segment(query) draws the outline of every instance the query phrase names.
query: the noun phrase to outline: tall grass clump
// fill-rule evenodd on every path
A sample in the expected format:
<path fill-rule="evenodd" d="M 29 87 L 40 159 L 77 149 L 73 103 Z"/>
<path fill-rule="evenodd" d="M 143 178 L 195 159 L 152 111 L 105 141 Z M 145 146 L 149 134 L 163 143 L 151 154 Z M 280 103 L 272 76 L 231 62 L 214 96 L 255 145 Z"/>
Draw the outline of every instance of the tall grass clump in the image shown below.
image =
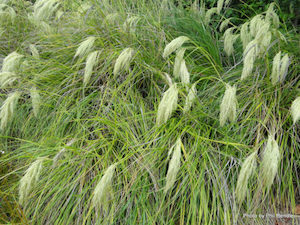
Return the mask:
<path fill-rule="evenodd" d="M 300 198 L 299 166 L 300 156 L 299 131 L 299 49 L 296 31 L 287 25 L 278 4 L 267 4 L 264 12 L 253 16 L 234 8 L 234 1 L 162 1 L 120 0 L 116 1 L 76 0 L 59 1 L 55 0 L 40 0 L 36 1 L 4 1 L 0 8 L 1 32 L 0 69 L 0 224 L 162 224 L 260 224 L 260 218 L 250 218 L 244 215 L 262 215 L 293 214 Z M 291 223 L 297 224 L 297 218 L 291 217 Z M 242 17 L 236 18 L 234 13 L 241 13 Z M 245 3 L 243 7 L 252 11 Z"/>

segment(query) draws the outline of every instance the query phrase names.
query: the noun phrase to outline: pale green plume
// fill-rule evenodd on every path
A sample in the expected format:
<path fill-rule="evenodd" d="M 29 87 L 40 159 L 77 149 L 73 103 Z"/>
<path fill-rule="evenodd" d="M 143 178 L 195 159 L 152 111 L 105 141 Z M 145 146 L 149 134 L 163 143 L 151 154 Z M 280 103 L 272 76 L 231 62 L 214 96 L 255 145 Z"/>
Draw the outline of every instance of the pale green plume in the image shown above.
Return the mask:
<path fill-rule="evenodd" d="M 90 53 L 87 58 L 86 63 L 84 75 L 84 78 L 83 81 L 85 87 L 89 82 L 93 71 L 94 66 L 96 65 L 99 53 L 98 51 L 93 51 L 95 52 Z"/>
<path fill-rule="evenodd" d="M 224 1 L 225 0 L 218 0 L 217 5 L 217 12 L 219 15 L 223 7 Z"/>
<path fill-rule="evenodd" d="M 177 86 L 176 83 L 169 87 L 169 88 L 163 95 L 162 99 L 158 107 L 157 113 L 156 124 L 159 125 L 160 125 L 166 122 L 170 117 L 173 111 L 177 108 L 178 92 Z"/>
<path fill-rule="evenodd" d="M 293 102 L 291 106 L 291 109 L 290 109 L 292 116 L 294 125 L 295 123 L 296 125 L 296 123 L 300 118 L 300 96 L 296 98 Z"/>
<path fill-rule="evenodd" d="M 275 176 L 276 176 L 279 163 L 280 156 L 279 147 L 277 143 L 271 135 L 269 135 L 267 143 L 263 153 L 262 161 L 261 162 L 260 177 L 263 185 L 268 189 L 270 188 L 270 187 L 273 183 Z"/>
<path fill-rule="evenodd" d="M 0 110 L 0 116 L 1 122 L 0 126 L 1 130 L 5 130 L 4 129 L 11 120 L 13 116 L 16 105 L 21 94 L 21 93 L 17 91 L 13 93 L 10 93 L 7 98 L 3 103 Z"/>
<path fill-rule="evenodd" d="M 38 90 L 37 91 L 36 87 L 32 87 L 30 90 L 30 95 L 32 103 L 33 111 L 35 117 L 39 116 L 38 115 L 41 102 L 41 100 Z"/>
<path fill-rule="evenodd" d="M 288 69 L 290 62 L 288 55 L 289 54 L 285 54 L 281 60 L 281 62 L 279 74 L 280 78 L 280 82 L 284 82 L 282 81 L 285 79 L 287 72 L 288 74 Z"/>
<path fill-rule="evenodd" d="M 23 206 L 26 202 L 28 198 L 31 191 L 38 181 L 39 179 L 40 173 L 42 169 L 43 158 L 38 158 L 35 162 L 34 161 L 26 171 L 24 176 L 22 177 L 20 181 L 19 192 L 19 203 Z"/>
<path fill-rule="evenodd" d="M 21 61 L 21 60 L 24 56 L 20 54 L 19 54 L 15 51 L 11 53 L 4 58 L 2 68 L 2 72 L 14 72 L 19 68 Z"/>
<path fill-rule="evenodd" d="M 126 33 L 127 31 L 130 32 L 135 32 L 136 27 L 140 19 L 141 18 L 137 16 L 134 16 L 127 18 L 123 25 L 123 29 Z"/>
<path fill-rule="evenodd" d="M 271 77 L 272 84 L 275 85 L 278 81 L 279 83 L 280 78 L 279 74 L 281 61 L 281 51 L 279 51 L 275 56 L 273 60 L 272 72 Z"/>
<path fill-rule="evenodd" d="M 232 54 L 234 50 L 234 46 L 233 46 L 238 37 L 238 35 L 234 35 L 233 32 L 234 28 L 230 28 L 226 30 L 224 34 L 224 51 L 226 52 L 227 56 L 233 55 Z"/>
<path fill-rule="evenodd" d="M 39 53 L 35 45 L 31 44 L 29 46 L 32 56 L 36 59 L 39 59 Z"/>
<path fill-rule="evenodd" d="M 225 19 L 221 24 L 219 29 L 221 33 L 222 31 L 223 33 L 223 30 L 227 27 L 229 23 L 231 18 L 227 18 L 229 19 Z"/>
<path fill-rule="evenodd" d="M 182 143 L 180 137 L 176 140 L 175 146 L 172 147 L 173 153 L 172 157 L 169 163 L 169 166 L 166 178 L 166 185 L 164 191 L 165 193 L 170 189 L 172 188 L 176 180 L 176 177 L 178 172 L 180 168 L 181 152 L 181 147 Z M 169 155 L 171 154 L 169 151 Z"/>
<path fill-rule="evenodd" d="M 190 110 L 194 100 L 195 100 L 195 99 L 197 95 L 196 83 L 194 83 L 190 89 L 185 101 L 185 105 L 183 111 L 185 113 L 186 113 Z"/>
<path fill-rule="evenodd" d="M 209 24 L 211 20 L 211 16 L 214 14 L 216 14 L 218 10 L 217 7 L 214 7 L 206 11 L 204 20 L 206 24 Z"/>
<path fill-rule="evenodd" d="M 168 56 L 179 48 L 186 42 L 190 39 L 189 38 L 185 36 L 181 36 L 176 38 L 166 45 L 166 46 L 163 53 L 163 58 L 169 57 Z"/>
<path fill-rule="evenodd" d="M 83 57 L 90 53 L 91 50 L 93 46 L 96 39 L 94 36 L 91 36 L 87 38 L 82 42 L 80 43 L 79 47 L 78 47 L 75 55 L 74 58 L 78 56 L 79 57 Z"/>
<path fill-rule="evenodd" d="M 115 64 L 113 73 L 116 75 L 122 70 L 126 70 L 127 71 L 129 70 L 131 61 L 134 55 L 134 49 L 130 48 L 125 48 L 118 57 Z"/>
<path fill-rule="evenodd" d="M 220 108 L 220 125 L 223 127 L 228 119 L 230 122 L 234 122 L 236 118 L 237 104 L 236 91 L 236 87 L 234 86 L 232 87 L 228 84 L 226 84 L 226 90 L 221 103 Z"/>
<path fill-rule="evenodd" d="M 186 85 L 188 85 L 190 82 L 190 75 L 186 66 L 186 65 L 184 58 L 181 62 L 180 70 L 180 74 L 181 82 Z"/>
<path fill-rule="evenodd" d="M 254 65 L 255 60 L 257 55 L 257 45 L 258 45 L 256 40 L 254 40 L 250 42 L 249 43 L 246 47 L 244 51 L 243 68 L 241 78 L 241 80 L 247 79 L 246 78 L 251 75 Z"/>
<path fill-rule="evenodd" d="M 13 84 L 13 82 L 19 77 L 13 72 L 0 72 L 0 88 L 6 88 L 11 85 Z"/>
<path fill-rule="evenodd" d="M 184 48 L 180 48 L 176 51 L 176 55 L 174 65 L 173 73 L 174 77 L 178 79 L 180 77 L 180 73 L 181 63 L 183 59 L 185 52 L 186 49 Z"/>
<path fill-rule="evenodd" d="M 279 28 L 280 22 L 279 18 L 274 9 L 275 4 L 273 1 L 273 4 L 272 2 L 266 12 L 266 20 L 271 21 L 272 19 L 272 22 L 276 29 Z"/>
<path fill-rule="evenodd" d="M 112 180 L 115 170 L 116 164 L 112 164 L 114 165 L 109 166 L 107 170 L 105 172 L 103 176 L 96 186 L 93 195 L 92 203 L 93 207 L 94 207 L 100 210 L 102 206 L 106 207 L 109 199 L 111 186 L 112 186 Z"/>
<path fill-rule="evenodd" d="M 240 32 L 240 36 L 243 44 L 243 49 L 245 49 L 247 45 L 248 45 L 251 40 L 251 37 L 249 29 L 249 22 L 244 22 L 246 23 L 242 24 Z"/>
<path fill-rule="evenodd" d="M 33 18 L 35 22 L 35 23 L 39 23 L 41 21 L 48 21 L 50 18 L 54 13 L 56 11 L 60 4 L 59 4 L 58 0 L 43 0 L 41 1 L 37 1 L 34 6 Z"/>
<path fill-rule="evenodd" d="M 257 15 L 253 17 L 250 22 L 250 34 L 253 36 L 251 37 L 255 37 L 258 31 L 258 30 L 261 26 L 263 22 L 262 20 L 262 16 L 261 15 Z"/>
<path fill-rule="evenodd" d="M 257 164 L 256 159 L 257 155 L 257 151 L 255 151 L 246 158 L 241 167 L 237 182 L 236 191 L 237 200 L 240 204 L 244 199 L 248 188 L 248 181 L 251 176 L 254 172 L 256 168 Z"/>

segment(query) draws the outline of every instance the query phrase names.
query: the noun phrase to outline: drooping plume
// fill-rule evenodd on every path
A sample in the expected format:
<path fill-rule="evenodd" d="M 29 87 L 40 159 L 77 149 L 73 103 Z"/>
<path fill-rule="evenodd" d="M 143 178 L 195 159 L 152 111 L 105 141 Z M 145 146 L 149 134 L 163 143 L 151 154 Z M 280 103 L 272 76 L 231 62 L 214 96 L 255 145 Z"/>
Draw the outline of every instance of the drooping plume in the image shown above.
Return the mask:
<path fill-rule="evenodd" d="M 126 70 L 127 71 L 129 70 L 131 61 L 134 55 L 134 49 L 130 48 L 125 48 L 118 57 L 115 64 L 113 73 L 116 75 L 122 70 Z"/>
<path fill-rule="evenodd" d="M 236 118 L 237 103 L 236 92 L 236 87 L 234 86 L 232 87 L 228 84 L 226 84 L 226 90 L 221 103 L 220 108 L 220 125 L 223 127 L 228 119 L 230 122 L 234 122 Z"/>
<path fill-rule="evenodd" d="M 82 42 L 80 43 L 79 47 L 78 47 L 76 52 L 74 58 L 78 56 L 79 57 L 83 57 L 90 53 L 91 50 L 93 46 L 96 39 L 95 37 L 91 36 L 87 38 Z"/>
<path fill-rule="evenodd" d="M 186 42 L 190 39 L 189 38 L 185 36 L 181 36 L 176 38 L 166 45 L 166 46 L 163 53 L 163 58 L 167 58 L 168 56 L 179 48 Z"/>
<path fill-rule="evenodd" d="M 185 105 L 183 111 L 185 113 L 186 113 L 190 110 L 194 100 L 195 100 L 195 99 L 197 95 L 196 83 L 194 83 L 190 89 L 185 101 Z"/>
<path fill-rule="evenodd" d="M 21 93 L 17 91 L 13 93 L 10 93 L 7 98 L 3 103 L 0 110 L 0 116 L 1 122 L 0 127 L 2 131 L 12 119 L 15 109 L 16 105 L 21 94 Z"/>
<path fill-rule="evenodd" d="M 83 82 L 85 87 L 89 82 L 93 71 L 94 66 L 96 65 L 99 52 L 97 51 L 93 51 L 95 52 L 90 53 L 87 57 L 85 69 Z"/>
<path fill-rule="evenodd" d="M 293 102 L 291 106 L 291 111 L 290 109 L 292 116 L 294 125 L 295 123 L 296 125 L 296 123 L 300 118 L 300 96 L 296 98 Z"/>

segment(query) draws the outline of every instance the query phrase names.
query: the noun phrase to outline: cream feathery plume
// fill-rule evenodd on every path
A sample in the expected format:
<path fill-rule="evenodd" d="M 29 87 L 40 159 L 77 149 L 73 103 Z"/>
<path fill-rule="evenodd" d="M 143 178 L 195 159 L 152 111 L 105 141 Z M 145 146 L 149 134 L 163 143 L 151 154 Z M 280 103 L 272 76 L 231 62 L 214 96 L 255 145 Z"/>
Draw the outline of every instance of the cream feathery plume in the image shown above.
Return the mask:
<path fill-rule="evenodd" d="M 87 55 L 91 50 L 93 46 L 96 39 L 94 36 L 91 36 L 87 38 L 82 42 L 80 44 L 76 51 L 74 58 L 79 57 L 83 57 Z"/>
<path fill-rule="evenodd" d="M 17 91 L 13 93 L 10 93 L 7 98 L 3 103 L 0 109 L 0 116 L 1 122 L 0 126 L 1 130 L 5 130 L 4 129 L 11 120 L 13 116 L 15 107 L 21 94 L 21 93 Z"/>
<path fill-rule="evenodd" d="M 218 0 L 217 5 L 217 12 L 219 15 L 223 7 L 224 1 L 225 0 Z"/>
<path fill-rule="evenodd" d="M 166 185 L 164 190 L 165 194 L 174 184 L 175 183 L 177 174 L 180 168 L 181 150 L 181 144 L 182 146 L 181 138 L 179 137 L 176 142 L 174 146 L 172 147 L 173 153 L 172 157 L 169 163 L 169 166 L 166 178 Z M 169 151 L 169 155 L 171 154 Z"/>
<path fill-rule="evenodd" d="M 261 163 L 261 167 L 260 171 L 262 184 L 268 189 L 270 188 L 270 187 L 273 183 L 275 176 L 276 176 L 279 163 L 280 156 L 279 147 L 277 143 L 274 138 L 270 135 L 269 135 L 267 143 L 263 153 L 263 155 Z"/>
<path fill-rule="evenodd" d="M 32 55 L 35 59 L 39 59 L 39 53 L 35 45 L 34 44 L 30 44 L 29 47 Z"/>
<path fill-rule="evenodd" d="M 190 89 L 185 101 L 185 105 L 183 111 L 184 114 L 188 112 L 190 110 L 194 100 L 195 100 L 195 99 L 197 95 L 196 83 L 194 83 Z"/>
<path fill-rule="evenodd" d="M 227 18 L 229 19 L 225 19 L 221 24 L 219 30 L 220 32 L 224 32 L 222 31 L 227 27 L 229 23 L 231 18 Z"/>
<path fill-rule="evenodd" d="M 180 73 L 181 63 L 183 59 L 185 52 L 186 49 L 184 48 L 180 48 L 176 51 L 176 55 L 174 65 L 173 74 L 176 79 L 178 79 L 180 77 Z"/>
<path fill-rule="evenodd" d="M 181 62 L 180 70 L 180 74 L 181 82 L 186 85 L 188 85 L 190 82 L 190 73 L 189 73 L 187 68 L 186 65 L 184 58 Z"/>
<path fill-rule="evenodd" d="M 260 28 L 263 22 L 262 20 L 262 16 L 261 15 L 257 15 L 253 17 L 250 22 L 250 35 L 251 33 L 252 37 L 255 37 L 259 28 Z"/>
<path fill-rule="evenodd" d="M 19 203 L 23 206 L 26 202 L 28 198 L 29 194 L 34 186 L 35 186 L 39 179 L 40 174 L 42 169 L 43 158 L 38 158 L 37 160 L 32 163 L 26 171 L 24 176 L 22 177 L 20 181 L 19 192 Z"/>
<path fill-rule="evenodd" d="M 297 124 L 296 123 L 300 118 L 300 96 L 296 98 L 293 102 L 291 106 L 291 109 L 290 109 L 293 120 L 293 124 Z"/>
<path fill-rule="evenodd" d="M 61 4 L 57 1 L 59 0 L 47 0 L 45 1 L 39 1 L 37 2 L 37 6 L 34 6 L 33 19 L 34 17 L 35 22 L 39 23 L 39 21 L 45 20 L 49 20 L 50 18 L 59 6 Z"/>
<path fill-rule="evenodd" d="M 92 203 L 93 207 L 98 208 L 96 209 L 101 209 L 101 207 L 106 205 L 107 203 L 110 192 L 110 190 L 112 183 L 112 179 L 115 171 L 116 165 L 117 164 L 114 164 L 108 167 L 103 176 L 96 186 L 94 191 L 93 196 Z"/>
<path fill-rule="evenodd" d="M 246 23 L 242 24 L 240 32 L 241 39 L 243 44 L 243 49 L 245 49 L 247 45 L 248 45 L 251 40 L 251 36 L 249 30 L 249 22 L 244 22 Z"/>
<path fill-rule="evenodd" d="M 97 51 L 93 51 L 95 52 L 90 53 L 87 57 L 85 69 L 83 82 L 84 84 L 84 86 L 86 86 L 90 80 L 93 70 L 93 69 L 97 62 L 99 52 Z"/>
<path fill-rule="evenodd" d="M 236 91 L 236 87 L 234 86 L 232 87 L 228 84 L 226 84 L 226 90 L 221 103 L 220 108 L 220 125 L 223 127 L 228 119 L 231 122 L 235 121 L 236 117 L 237 104 Z"/>
<path fill-rule="evenodd" d="M 166 45 L 166 46 L 163 53 L 163 58 L 167 58 L 168 56 L 179 48 L 186 42 L 190 39 L 189 38 L 185 36 L 181 36 L 176 38 Z"/>
<path fill-rule="evenodd" d="M 207 11 L 205 14 L 205 19 L 204 17 L 205 24 L 209 24 L 211 20 L 211 16 L 214 14 L 216 14 L 218 10 L 217 7 L 214 7 L 208 10 Z"/>
<path fill-rule="evenodd" d="M 234 50 L 234 47 L 233 46 L 238 37 L 238 35 L 234 35 L 233 32 L 234 28 L 230 28 L 226 30 L 224 34 L 224 51 L 226 52 L 227 56 L 233 55 L 232 54 Z"/>
<path fill-rule="evenodd" d="M 257 155 L 257 151 L 255 151 L 246 158 L 241 167 L 241 169 L 238 178 L 235 193 L 236 191 L 237 201 L 240 203 L 244 200 L 248 186 L 248 181 L 250 177 L 251 177 L 255 170 L 257 165 L 256 159 Z"/>
<path fill-rule="evenodd" d="M 115 64 L 113 73 L 116 75 L 122 70 L 126 70 L 127 71 L 129 70 L 131 61 L 134 55 L 134 49 L 130 48 L 125 48 L 118 57 Z"/>
<path fill-rule="evenodd" d="M 271 81 L 274 86 L 277 82 L 279 82 L 280 77 L 279 75 L 281 59 L 281 51 L 279 51 L 275 56 L 273 59 L 273 63 L 271 77 Z"/>
<path fill-rule="evenodd" d="M 127 31 L 130 32 L 135 32 L 136 27 L 140 19 L 141 18 L 137 16 L 134 16 L 127 18 L 123 25 L 123 29 L 126 33 Z"/>
<path fill-rule="evenodd" d="M 262 42 L 261 41 L 263 38 L 268 32 L 270 27 L 270 23 L 266 20 L 260 20 L 259 24 L 258 22 L 257 24 L 258 28 L 256 28 L 256 33 L 255 38 L 258 42 Z"/>
<path fill-rule="evenodd" d="M 20 54 L 19 54 L 15 51 L 11 53 L 4 58 L 2 66 L 2 72 L 15 72 L 18 68 L 20 65 L 21 60 L 24 56 Z"/>
<path fill-rule="evenodd" d="M 41 102 L 41 100 L 38 90 L 37 91 L 36 87 L 32 87 L 30 90 L 30 95 L 32 102 L 33 112 L 35 117 L 39 116 L 38 115 Z"/>
<path fill-rule="evenodd" d="M 18 77 L 14 72 L 0 72 L 0 88 L 6 88 L 8 86 L 12 85 L 13 83 Z"/>
<path fill-rule="evenodd" d="M 279 18 L 274 9 L 275 3 L 273 3 L 275 2 L 271 3 L 266 12 L 266 20 L 271 21 L 272 19 L 272 22 L 276 29 L 279 28 L 280 22 Z"/>
<path fill-rule="evenodd" d="M 281 60 L 280 68 L 279 72 L 280 82 L 284 82 L 282 81 L 285 79 L 287 72 L 288 74 L 288 69 L 290 62 L 288 55 L 289 54 L 285 54 Z"/>
<path fill-rule="evenodd" d="M 257 55 L 257 42 L 258 41 L 254 40 L 250 42 L 249 43 L 246 47 L 244 51 L 243 68 L 242 72 L 241 79 L 242 80 L 246 79 L 249 75 L 251 75 L 254 65 L 255 59 Z"/>
<path fill-rule="evenodd" d="M 159 125 L 160 125 L 166 122 L 170 117 L 173 111 L 177 108 L 178 92 L 177 86 L 176 83 L 174 84 L 172 84 L 169 88 L 163 95 L 162 99 L 158 107 L 157 113 L 156 124 Z"/>

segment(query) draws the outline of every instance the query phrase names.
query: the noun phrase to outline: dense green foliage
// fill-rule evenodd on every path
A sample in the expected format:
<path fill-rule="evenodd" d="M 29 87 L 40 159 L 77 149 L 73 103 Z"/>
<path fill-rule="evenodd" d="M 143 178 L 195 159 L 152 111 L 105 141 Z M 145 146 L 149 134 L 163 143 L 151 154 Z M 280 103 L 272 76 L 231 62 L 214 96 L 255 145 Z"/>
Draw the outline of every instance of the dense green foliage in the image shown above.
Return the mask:
<path fill-rule="evenodd" d="M 0 223 L 5 224 L 234 224 L 246 224 L 249 220 L 243 217 L 243 213 L 292 213 L 300 197 L 299 169 L 300 165 L 300 124 L 291 114 L 291 105 L 300 94 L 299 63 L 299 35 L 287 26 L 279 8 L 274 7 L 272 16 L 278 12 L 279 23 L 267 17 L 268 4 L 258 12 L 245 5 L 238 9 L 228 5 L 222 8 L 222 13 L 215 13 L 207 21 L 207 11 L 216 4 L 208 0 L 205 9 L 199 5 L 182 5 L 184 1 L 133 0 L 99 1 L 95 0 L 81 1 L 70 0 L 62 1 L 51 9 L 38 13 L 45 4 L 56 0 L 27 1 L 7 0 L 1 10 L 0 55 L 1 59 L 0 88 L 0 116 L 2 129 L 0 135 Z M 255 32 L 253 39 L 258 47 L 250 74 L 241 80 L 244 68 L 248 66 L 240 26 L 254 17 L 254 11 L 261 14 L 261 23 L 267 23 L 267 29 Z M 174 51 L 167 56 L 162 58 L 167 45 L 180 35 L 188 38 L 181 46 L 186 48 L 183 59 L 187 70 L 180 64 L 179 76 L 175 76 L 174 67 L 178 52 Z M 243 187 L 245 195 L 239 202 L 236 190 L 243 161 L 253 153 L 257 166 Z M 281 81 L 273 82 L 273 58 L 279 52 L 288 57 L 287 66 L 281 65 Z M 228 87 L 236 87 L 236 93 L 230 92 L 228 101 L 229 115 L 224 126 L 220 126 L 220 113 Z M 220 32 L 220 25 L 227 17 L 234 17 L 227 26 L 234 29 L 229 43 L 226 38 L 226 28 Z M 90 78 L 86 76 L 89 54 L 98 50 Z M 269 161 L 264 156 L 269 142 L 280 159 Z M 18 63 L 12 60 L 9 68 L 6 57 L 15 51 L 21 55 Z M 157 123 L 158 114 L 167 111 L 171 104 L 172 109 L 165 122 Z M 193 87 L 197 90 L 190 107 L 186 111 L 186 103 Z M 163 99 L 173 86 L 173 98 Z M 264 46 L 260 38 L 268 35 L 270 39 Z M 128 61 L 119 60 L 126 49 Z M 245 14 L 244 18 L 235 18 L 237 14 Z M 189 82 L 184 82 L 183 75 L 189 78 Z M 228 48 L 233 47 L 232 53 L 228 55 Z M 166 182 L 172 185 L 166 190 Z"/>

